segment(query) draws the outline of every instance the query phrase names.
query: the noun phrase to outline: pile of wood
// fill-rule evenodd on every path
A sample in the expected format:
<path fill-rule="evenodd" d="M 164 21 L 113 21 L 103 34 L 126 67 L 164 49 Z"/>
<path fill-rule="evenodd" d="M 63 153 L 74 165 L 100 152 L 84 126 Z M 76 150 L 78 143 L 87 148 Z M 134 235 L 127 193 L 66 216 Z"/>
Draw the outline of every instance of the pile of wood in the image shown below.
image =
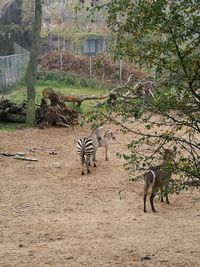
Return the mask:
<path fill-rule="evenodd" d="M 72 127 L 78 123 L 79 116 L 79 112 L 66 106 L 66 105 L 63 99 L 59 93 L 57 93 L 50 88 L 45 88 L 43 91 L 43 95 L 39 109 L 39 118 L 38 122 L 40 127 L 44 128 L 50 125 L 53 125 L 67 127 Z M 50 104 L 48 104 L 48 100 L 50 100 Z"/>
<path fill-rule="evenodd" d="M 55 126 L 72 127 L 78 123 L 79 112 L 66 106 L 64 102 L 58 97 L 56 93 L 52 94 L 47 97 L 47 90 L 45 90 L 44 96 L 41 100 L 41 104 L 36 106 L 36 122 L 40 128 L 45 128 L 49 126 Z M 26 115 L 26 101 L 24 101 L 19 105 L 16 104 L 6 99 L 0 99 L 0 122 L 8 122 L 21 123 L 25 123 Z M 48 99 L 49 101 L 51 103 L 48 103 Z"/>
<path fill-rule="evenodd" d="M 25 122 L 26 112 L 26 102 L 24 101 L 19 105 L 17 105 L 9 100 L 5 99 L 1 98 L 3 99 L 0 99 L 0 122 L 14 122 L 23 123 Z"/>
<path fill-rule="evenodd" d="M 68 53 L 64 53 L 62 59 L 62 69 L 64 72 L 68 72 L 70 73 L 79 75 L 89 77 L 89 61 L 87 57 L 83 55 L 74 54 Z M 52 52 L 50 52 L 45 54 L 40 57 L 40 70 L 43 71 L 50 71 L 54 70 L 57 71 L 61 69 L 61 64 L 60 53 L 56 51 Z"/>

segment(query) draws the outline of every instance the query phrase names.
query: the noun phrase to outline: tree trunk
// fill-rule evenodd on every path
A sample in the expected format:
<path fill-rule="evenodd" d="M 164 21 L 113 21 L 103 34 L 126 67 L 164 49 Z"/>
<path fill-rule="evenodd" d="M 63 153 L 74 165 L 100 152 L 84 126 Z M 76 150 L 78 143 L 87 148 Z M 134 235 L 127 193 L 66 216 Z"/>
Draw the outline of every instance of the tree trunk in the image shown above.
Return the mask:
<path fill-rule="evenodd" d="M 29 125 L 34 126 L 35 124 L 35 85 L 37 70 L 37 61 L 39 52 L 40 40 L 41 23 L 42 15 L 42 5 L 41 0 L 35 0 L 35 15 L 32 32 L 32 41 L 30 57 L 26 76 L 27 90 L 27 104 L 26 123 Z"/>

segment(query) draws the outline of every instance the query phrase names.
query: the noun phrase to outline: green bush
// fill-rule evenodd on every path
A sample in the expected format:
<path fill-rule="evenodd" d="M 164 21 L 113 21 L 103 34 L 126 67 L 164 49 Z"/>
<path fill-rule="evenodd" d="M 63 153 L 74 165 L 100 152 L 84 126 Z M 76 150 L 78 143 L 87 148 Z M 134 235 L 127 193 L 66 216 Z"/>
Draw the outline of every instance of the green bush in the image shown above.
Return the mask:
<path fill-rule="evenodd" d="M 39 86 L 40 84 L 48 86 L 64 85 L 68 85 L 78 87 L 85 87 L 94 88 L 101 87 L 100 82 L 94 79 L 88 79 L 80 77 L 74 75 L 70 75 L 62 72 L 39 72 L 38 75 L 38 82 Z"/>

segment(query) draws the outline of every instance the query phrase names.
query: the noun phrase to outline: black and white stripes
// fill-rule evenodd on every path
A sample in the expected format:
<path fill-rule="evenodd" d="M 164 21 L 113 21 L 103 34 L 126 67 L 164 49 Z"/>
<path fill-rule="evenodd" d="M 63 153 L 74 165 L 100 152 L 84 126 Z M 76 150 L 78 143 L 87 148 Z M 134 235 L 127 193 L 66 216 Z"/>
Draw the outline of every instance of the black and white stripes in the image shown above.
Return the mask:
<path fill-rule="evenodd" d="M 79 139 L 77 145 L 77 151 L 80 157 L 80 159 L 82 167 L 82 175 L 84 175 L 84 164 L 86 164 L 87 172 L 88 173 L 90 172 L 89 168 L 91 156 L 93 155 L 96 148 L 95 149 L 95 144 L 93 142 L 92 138 L 87 137 L 83 137 Z M 94 165 L 96 168 L 96 165 L 94 161 Z"/>
<path fill-rule="evenodd" d="M 105 159 L 108 160 L 107 152 L 108 150 L 109 140 L 111 139 L 115 139 L 114 135 L 111 129 L 108 129 L 102 137 L 100 133 L 100 129 L 104 127 L 102 126 L 100 126 L 93 130 L 92 134 L 88 137 L 83 137 L 79 139 L 77 146 L 77 150 L 80 157 L 80 159 L 82 167 L 82 176 L 84 173 L 84 164 L 85 164 L 87 169 L 87 173 L 91 172 L 90 171 L 89 169 L 90 161 L 91 158 L 94 165 L 94 167 L 96 167 L 96 163 L 95 165 L 96 159 L 96 155 L 98 147 L 105 147 Z"/>

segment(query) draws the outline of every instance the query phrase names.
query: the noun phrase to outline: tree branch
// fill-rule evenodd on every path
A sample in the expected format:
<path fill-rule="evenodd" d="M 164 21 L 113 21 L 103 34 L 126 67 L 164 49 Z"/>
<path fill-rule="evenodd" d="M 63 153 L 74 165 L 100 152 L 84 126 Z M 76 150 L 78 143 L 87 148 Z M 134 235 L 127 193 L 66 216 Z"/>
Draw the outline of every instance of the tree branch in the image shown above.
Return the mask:
<path fill-rule="evenodd" d="M 188 144 L 189 145 L 194 147 L 200 151 L 200 146 L 194 143 L 192 143 L 183 138 L 178 137 L 174 136 L 170 136 L 166 134 L 154 135 L 156 134 L 145 134 L 141 132 L 133 130 L 130 128 L 126 126 L 122 123 L 108 116 L 104 113 L 103 116 L 108 120 L 112 122 L 116 125 L 120 126 L 123 129 L 129 132 L 131 132 L 137 135 L 139 135 L 145 137 L 152 138 L 167 139 L 169 141 L 174 141 Z M 171 132 L 173 133 L 173 129 Z"/>

